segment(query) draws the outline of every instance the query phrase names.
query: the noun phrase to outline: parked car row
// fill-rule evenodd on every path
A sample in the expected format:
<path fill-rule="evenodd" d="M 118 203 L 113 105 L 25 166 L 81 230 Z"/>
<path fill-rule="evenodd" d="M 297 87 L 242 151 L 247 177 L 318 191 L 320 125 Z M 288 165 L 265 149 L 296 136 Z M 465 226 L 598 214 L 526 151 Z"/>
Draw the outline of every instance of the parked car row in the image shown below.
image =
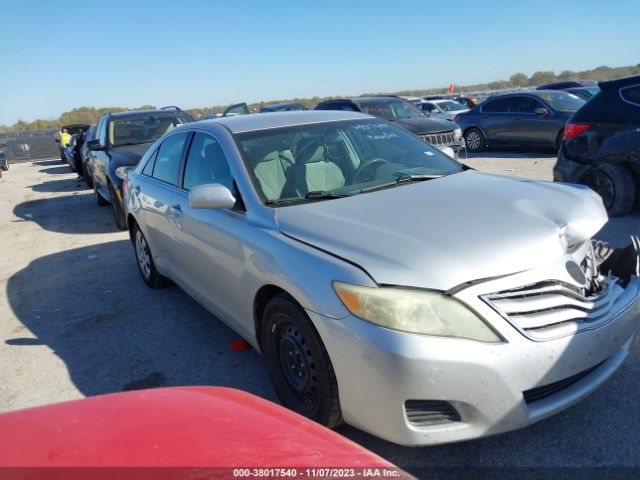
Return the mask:
<path fill-rule="evenodd" d="M 178 108 L 104 115 L 96 125 L 95 138 L 87 141 L 89 169 L 99 204 L 112 203 L 118 227 L 127 228 L 140 277 L 152 289 L 175 283 L 262 352 L 275 389 L 283 405 L 330 428 L 345 422 L 390 441 L 410 446 L 466 440 L 520 428 L 551 415 L 587 396 L 615 372 L 627 356 L 640 320 L 640 238 L 633 237 L 628 245 L 616 249 L 591 240 L 608 219 L 601 198 L 587 187 L 488 175 L 473 170 L 443 152 L 464 140 L 455 123 L 428 118 L 409 102 L 396 96 L 332 99 L 311 110 L 247 115 L 246 103 L 230 107 L 225 117 L 195 123 Z M 562 91 L 545 90 L 493 98 L 459 117 L 482 118 L 490 124 L 461 124 L 485 133 L 504 130 L 485 119 L 515 113 L 539 133 L 540 144 L 557 142 L 561 120 L 579 99 Z M 632 84 L 619 87 L 630 106 L 639 100 Z M 522 109 L 526 100 L 533 111 L 501 111 L 509 105 Z M 444 135 L 447 146 L 433 140 L 434 135 Z M 495 142 L 494 132 L 482 137 Z"/>
<path fill-rule="evenodd" d="M 2 172 L 7 171 L 8 171 L 9 167 L 9 162 L 7 158 L 6 159 L 5 147 L 6 149 L 6 144 L 0 143 L 0 178 L 2 178 Z"/>

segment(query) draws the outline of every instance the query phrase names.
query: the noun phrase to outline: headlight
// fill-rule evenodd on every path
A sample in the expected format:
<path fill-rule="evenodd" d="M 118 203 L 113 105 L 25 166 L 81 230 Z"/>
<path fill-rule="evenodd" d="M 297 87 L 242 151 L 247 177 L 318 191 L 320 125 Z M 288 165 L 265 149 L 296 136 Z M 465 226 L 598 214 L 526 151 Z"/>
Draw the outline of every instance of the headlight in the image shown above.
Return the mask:
<path fill-rule="evenodd" d="M 375 288 L 359 286 L 333 281 L 333 287 L 341 301 L 352 314 L 364 320 L 386 328 L 410 333 L 439 336 L 463 338 L 487 342 L 498 342 L 503 341 L 487 324 L 461 302 L 439 293 L 412 289 L 383 287 Z"/>
<path fill-rule="evenodd" d="M 456 140 L 460 140 L 462 137 L 462 133 L 461 128 L 456 128 L 454 131 L 454 139 Z"/>

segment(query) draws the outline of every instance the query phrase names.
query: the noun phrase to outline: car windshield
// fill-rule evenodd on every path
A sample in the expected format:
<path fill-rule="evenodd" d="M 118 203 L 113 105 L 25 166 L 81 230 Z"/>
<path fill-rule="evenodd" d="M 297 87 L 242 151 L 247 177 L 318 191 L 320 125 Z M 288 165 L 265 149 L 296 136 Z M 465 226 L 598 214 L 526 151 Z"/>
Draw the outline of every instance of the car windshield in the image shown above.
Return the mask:
<path fill-rule="evenodd" d="M 154 113 L 156 114 L 138 115 L 127 117 L 113 117 L 109 123 L 109 141 L 112 146 L 117 146 L 150 143 L 154 141 L 166 132 L 183 123 L 176 113 L 167 114 L 163 113 Z"/>
<path fill-rule="evenodd" d="M 564 92 L 550 92 L 539 95 L 541 98 L 551 106 L 554 110 L 564 112 L 572 112 L 576 111 L 584 105 L 585 101 L 577 96 Z"/>
<path fill-rule="evenodd" d="M 389 188 L 413 181 L 421 181 L 461 172 L 462 165 L 403 129 L 388 122 L 377 120 L 351 120 L 247 132 L 236 135 L 246 165 L 251 174 L 255 188 L 267 204 L 275 206 L 355 195 L 381 188 Z"/>
<path fill-rule="evenodd" d="M 466 110 L 467 108 L 466 106 L 462 104 L 455 101 L 442 101 L 444 102 L 439 102 L 437 103 L 438 107 L 444 111 L 451 111 Z"/>
<path fill-rule="evenodd" d="M 363 112 L 392 121 L 409 118 L 420 117 L 424 117 L 424 114 L 409 101 L 399 98 L 382 98 L 380 99 L 373 99 L 356 101 Z"/>

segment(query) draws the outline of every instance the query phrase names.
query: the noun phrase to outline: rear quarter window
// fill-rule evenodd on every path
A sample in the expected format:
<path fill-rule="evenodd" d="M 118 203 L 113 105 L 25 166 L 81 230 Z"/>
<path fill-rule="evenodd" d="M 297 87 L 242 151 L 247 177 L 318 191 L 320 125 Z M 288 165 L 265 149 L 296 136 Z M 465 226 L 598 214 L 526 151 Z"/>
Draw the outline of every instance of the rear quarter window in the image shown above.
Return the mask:
<path fill-rule="evenodd" d="M 636 106 L 640 106 L 640 84 L 635 86 L 625 87 L 620 89 L 620 95 L 623 100 Z"/>

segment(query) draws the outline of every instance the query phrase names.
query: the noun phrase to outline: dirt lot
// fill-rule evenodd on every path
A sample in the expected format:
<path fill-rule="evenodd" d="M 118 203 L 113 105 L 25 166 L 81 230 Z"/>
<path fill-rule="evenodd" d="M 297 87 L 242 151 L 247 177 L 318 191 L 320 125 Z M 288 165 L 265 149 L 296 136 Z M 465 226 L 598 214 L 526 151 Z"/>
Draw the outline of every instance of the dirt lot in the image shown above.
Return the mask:
<path fill-rule="evenodd" d="M 116 230 L 109 207 L 97 207 L 94 195 L 60 161 L 44 161 L 31 164 L 14 165 L 0 181 L 0 227 L 3 249 L 0 262 L 0 412 L 86 396 L 146 387 L 203 384 L 236 387 L 275 401 L 264 364 L 256 351 L 231 352 L 230 344 L 237 336 L 176 287 L 155 291 L 147 288 L 139 278 L 127 234 Z M 604 387 L 578 405 L 550 419 L 523 430 L 491 438 L 459 444 L 417 449 L 394 446 L 345 425 L 338 431 L 400 466 L 640 466 L 637 446 L 640 442 L 640 418 L 638 414 L 640 363 L 637 341 L 631 357 Z M 503 152 L 475 156 L 466 163 L 482 171 L 550 180 L 553 155 Z M 637 208 L 631 216 L 612 220 L 599 235 L 619 245 L 630 232 L 640 234 L 640 212 Z"/>

